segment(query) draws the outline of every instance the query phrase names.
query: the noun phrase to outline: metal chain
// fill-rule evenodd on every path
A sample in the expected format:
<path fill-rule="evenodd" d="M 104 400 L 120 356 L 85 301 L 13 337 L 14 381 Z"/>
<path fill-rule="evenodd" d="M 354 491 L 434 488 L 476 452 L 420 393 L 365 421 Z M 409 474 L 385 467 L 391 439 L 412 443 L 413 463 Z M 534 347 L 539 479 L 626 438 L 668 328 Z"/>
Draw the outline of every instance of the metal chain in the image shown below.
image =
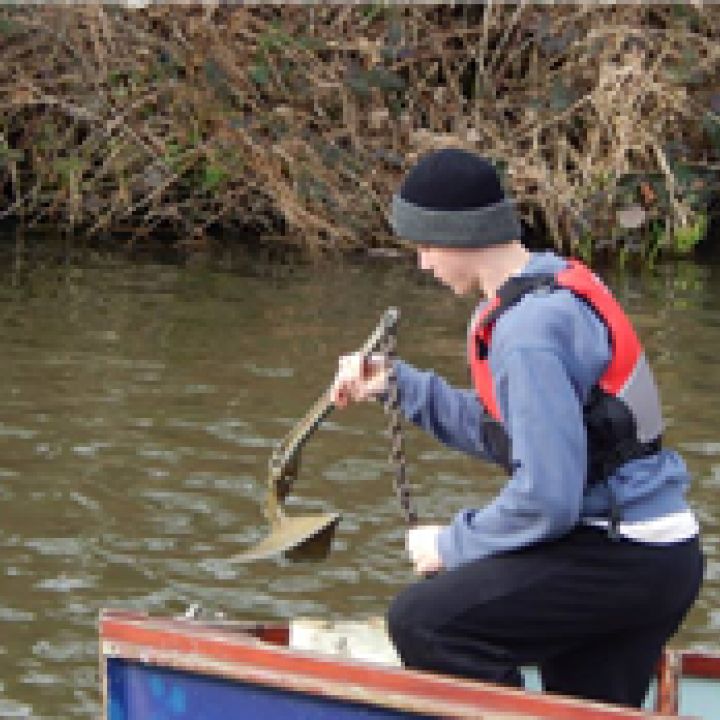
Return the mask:
<path fill-rule="evenodd" d="M 397 331 L 395 326 L 387 331 L 383 349 L 389 367 L 388 382 L 388 390 L 384 403 L 384 410 L 389 419 L 388 433 L 391 441 L 391 448 L 389 461 L 394 473 L 394 487 L 406 522 L 411 528 L 417 524 L 417 515 L 412 507 L 410 487 L 406 477 L 406 467 L 403 435 L 400 416 L 399 393 L 394 361 L 397 356 Z"/>

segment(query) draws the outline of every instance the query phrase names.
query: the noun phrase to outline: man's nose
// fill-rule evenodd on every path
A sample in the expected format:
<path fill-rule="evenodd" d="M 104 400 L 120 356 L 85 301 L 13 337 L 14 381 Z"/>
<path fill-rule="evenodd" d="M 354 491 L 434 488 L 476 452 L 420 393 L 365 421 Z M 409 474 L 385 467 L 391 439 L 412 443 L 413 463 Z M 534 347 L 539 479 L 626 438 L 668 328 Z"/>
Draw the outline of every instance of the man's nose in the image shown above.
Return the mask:
<path fill-rule="evenodd" d="M 418 266 L 420 270 L 429 270 L 430 266 L 428 260 L 428 254 L 422 249 L 418 249 Z"/>

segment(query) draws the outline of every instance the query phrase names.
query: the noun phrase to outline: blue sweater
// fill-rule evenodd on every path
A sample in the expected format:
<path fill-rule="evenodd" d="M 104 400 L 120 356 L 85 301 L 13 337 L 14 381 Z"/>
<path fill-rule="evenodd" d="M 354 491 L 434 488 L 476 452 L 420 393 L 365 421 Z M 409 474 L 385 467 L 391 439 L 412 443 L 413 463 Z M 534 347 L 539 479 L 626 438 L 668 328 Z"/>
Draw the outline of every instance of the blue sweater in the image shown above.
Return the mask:
<path fill-rule="evenodd" d="M 515 471 L 497 497 L 487 507 L 462 509 L 439 536 L 439 550 L 445 566 L 451 568 L 468 561 L 562 536 L 584 519 L 608 517 L 610 492 L 605 484 L 586 486 L 587 441 L 581 408 L 611 358 L 607 328 L 590 307 L 567 290 L 531 293 L 499 318 L 495 326 L 489 359 L 498 405 L 511 439 Z M 483 422 L 487 417 L 474 389 L 457 389 L 433 372 L 423 372 L 402 361 L 396 361 L 402 414 L 446 445 L 490 461 L 483 440 Z M 609 483 L 625 522 L 648 520 L 686 509 L 685 492 L 690 480 L 685 464 L 676 452 L 664 450 L 657 454 L 627 463 L 610 478 Z M 566 265 L 562 259 L 551 253 L 533 254 L 521 274 L 555 272 Z"/>

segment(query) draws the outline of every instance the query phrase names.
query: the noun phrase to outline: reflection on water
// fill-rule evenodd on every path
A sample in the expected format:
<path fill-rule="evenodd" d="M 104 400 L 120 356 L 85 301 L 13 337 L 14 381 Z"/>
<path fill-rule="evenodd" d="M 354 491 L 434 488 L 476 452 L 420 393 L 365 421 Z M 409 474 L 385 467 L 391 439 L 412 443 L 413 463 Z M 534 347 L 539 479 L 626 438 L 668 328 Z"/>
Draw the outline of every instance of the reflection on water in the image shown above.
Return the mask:
<path fill-rule="evenodd" d="M 381 614 L 394 593 L 412 578 L 402 551 L 403 530 L 387 464 L 388 443 L 381 409 L 366 405 L 333 415 L 305 448 L 301 476 L 289 504 L 293 513 L 339 510 L 344 513 L 331 558 L 310 568 L 281 561 L 247 567 L 229 565 L 225 560 L 265 534 L 262 510 L 266 465 L 274 441 L 283 436 L 331 380 L 338 353 L 357 347 L 389 304 L 402 308 L 400 353 L 418 365 L 440 367 L 454 382 L 466 383 L 462 343 L 471 301 L 455 299 L 401 263 L 388 260 L 280 274 L 253 272 L 220 273 L 158 265 L 95 261 L 79 266 L 36 266 L 20 278 L 4 269 L 0 293 L 2 415 L 0 419 L 0 544 L 4 560 L 0 612 L 0 717 L 94 718 L 98 711 L 96 620 L 101 607 L 135 608 L 157 613 L 179 613 L 192 602 L 234 617 L 266 619 L 303 615 Z M 654 277 L 616 276 L 609 278 L 639 327 L 658 376 L 669 424 L 667 441 L 681 448 L 696 478 L 691 499 L 702 520 L 709 572 L 702 596 L 677 642 L 687 645 L 720 647 L 720 411 L 715 400 L 719 377 L 716 352 L 720 344 L 720 288 L 718 269 L 688 264 L 664 269 Z M 469 485 L 479 502 L 489 499 L 501 482 L 497 472 L 446 450 L 411 428 L 407 430 L 408 469 L 422 519 L 444 519 L 467 500 Z"/>

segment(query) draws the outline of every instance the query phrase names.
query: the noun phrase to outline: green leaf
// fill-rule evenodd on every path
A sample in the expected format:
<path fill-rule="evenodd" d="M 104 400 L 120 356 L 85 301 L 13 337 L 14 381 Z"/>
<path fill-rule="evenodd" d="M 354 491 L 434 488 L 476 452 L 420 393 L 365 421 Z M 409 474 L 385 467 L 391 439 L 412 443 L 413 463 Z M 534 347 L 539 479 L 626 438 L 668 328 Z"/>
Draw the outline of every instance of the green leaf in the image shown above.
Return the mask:
<path fill-rule="evenodd" d="M 387 39 L 389 44 L 396 46 L 402 42 L 403 38 L 403 26 L 397 19 L 393 19 L 389 25 L 387 33 Z"/>
<path fill-rule="evenodd" d="M 708 216 L 704 213 L 698 213 L 694 222 L 689 223 L 683 227 L 676 227 L 674 230 L 674 241 L 675 249 L 682 254 L 686 254 L 690 253 L 706 234 L 708 223 Z"/>
<path fill-rule="evenodd" d="M 381 17 L 385 11 L 385 8 L 382 3 L 372 3 L 362 7 L 361 13 L 365 19 L 366 25 Z"/>
<path fill-rule="evenodd" d="M 204 190 L 210 191 L 214 190 L 226 180 L 228 176 L 228 172 L 223 167 L 209 164 L 205 166 L 201 184 Z"/>
<path fill-rule="evenodd" d="M 251 80 L 258 85 L 264 85 L 268 83 L 270 79 L 270 73 L 269 66 L 263 63 L 261 64 L 257 64 L 250 66 L 248 72 Z"/>
<path fill-rule="evenodd" d="M 347 84 L 354 92 L 366 96 L 370 94 L 371 86 L 365 73 L 348 77 Z"/>
<path fill-rule="evenodd" d="M 556 78 L 554 82 L 551 90 L 549 103 L 552 110 L 557 111 L 562 111 L 569 107 L 574 102 L 575 97 L 569 86 L 564 83 L 560 78 Z"/>
<path fill-rule="evenodd" d="M 368 79 L 371 84 L 386 92 L 396 91 L 400 92 L 405 90 L 406 84 L 404 80 L 400 75 L 382 67 L 376 67 L 368 72 Z"/>
<path fill-rule="evenodd" d="M 297 45 L 301 48 L 308 51 L 316 51 L 325 50 L 327 46 L 326 42 L 323 38 L 311 36 L 301 36 L 296 39 Z"/>
<path fill-rule="evenodd" d="M 4 165 L 15 162 L 21 162 L 24 158 L 24 151 L 20 149 L 16 149 L 10 148 L 7 144 L 3 143 L 0 146 L 0 164 Z"/>
<path fill-rule="evenodd" d="M 0 18 L 0 34 L 8 36 L 13 34 L 21 30 L 21 25 L 18 23 L 13 21 L 6 18 Z"/>
<path fill-rule="evenodd" d="M 79 171 L 82 167 L 82 163 L 78 158 L 74 158 L 59 158 L 55 160 L 54 165 L 55 168 L 60 175 L 64 177 L 69 177 Z"/>
<path fill-rule="evenodd" d="M 696 13 L 694 9 L 686 6 L 684 3 L 676 3 L 678 2 L 672 4 L 672 11 L 675 17 L 679 19 L 691 19 L 696 17 Z"/>
<path fill-rule="evenodd" d="M 720 116 L 717 114 L 707 110 L 703 116 L 702 123 L 703 128 L 713 144 L 718 149 L 720 149 Z"/>
<path fill-rule="evenodd" d="M 404 80 L 400 75 L 382 67 L 376 67 L 368 71 L 364 71 L 356 72 L 347 78 L 347 83 L 350 88 L 357 93 L 363 95 L 368 95 L 373 87 L 379 88 L 382 92 L 401 92 L 405 90 L 406 84 Z"/>
<path fill-rule="evenodd" d="M 204 72 L 208 82 L 215 86 L 227 86 L 229 79 L 227 75 L 217 61 L 212 58 L 208 58 L 204 64 Z"/>
<path fill-rule="evenodd" d="M 526 102 L 526 106 L 534 110 L 542 110 L 545 106 L 545 100 L 537 96 L 529 96 Z"/>
<path fill-rule="evenodd" d="M 282 50 L 294 44 L 294 38 L 289 35 L 283 30 L 278 22 L 273 22 L 273 28 L 259 36 L 258 43 L 261 49 L 270 51 L 277 50 Z"/>

